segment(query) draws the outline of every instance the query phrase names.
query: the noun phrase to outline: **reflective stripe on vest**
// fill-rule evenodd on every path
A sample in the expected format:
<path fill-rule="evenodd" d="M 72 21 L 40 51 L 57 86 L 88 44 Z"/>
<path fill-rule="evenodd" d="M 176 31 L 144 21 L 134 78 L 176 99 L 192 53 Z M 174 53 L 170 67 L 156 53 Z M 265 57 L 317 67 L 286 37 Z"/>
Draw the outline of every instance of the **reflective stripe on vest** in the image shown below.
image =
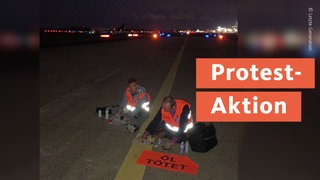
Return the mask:
<path fill-rule="evenodd" d="M 162 116 L 162 120 L 164 120 L 167 128 L 174 132 L 178 132 L 179 131 L 180 117 L 182 113 L 183 107 L 186 105 L 188 105 L 190 112 L 188 115 L 188 122 L 186 127 L 184 130 L 184 132 L 186 132 L 193 127 L 193 121 L 191 113 L 191 105 L 187 102 L 183 100 L 175 99 L 176 105 L 176 111 L 173 117 L 172 117 L 170 112 L 165 112 L 163 108 L 161 110 Z"/>
<path fill-rule="evenodd" d="M 149 109 L 150 100 L 150 96 L 147 92 L 143 92 L 138 95 L 138 96 L 133 99 L 131 98 L 133 97 L 131 93 L 130 94 L 130 90 L 129 86 L 126 90 L 126 96 L 127 104 L 126 108 L 131 111 L 134 111 L 136 108 L 138 101 L 146 95 L 147 97 L 148 102 L 146 102 L 142 104 L 142 108 L 148 112 L 150 108 Z"/>

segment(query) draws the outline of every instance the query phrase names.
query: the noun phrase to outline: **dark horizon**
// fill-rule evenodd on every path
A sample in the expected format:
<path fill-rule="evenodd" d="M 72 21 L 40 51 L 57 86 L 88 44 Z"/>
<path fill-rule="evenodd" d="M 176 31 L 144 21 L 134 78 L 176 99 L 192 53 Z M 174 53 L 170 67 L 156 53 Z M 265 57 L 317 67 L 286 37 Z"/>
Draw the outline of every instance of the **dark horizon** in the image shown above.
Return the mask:
<path fill-rule="evenodd" d="M 235 0 L 222 1 L 216 2 L 209 0 L 194 1 L 188 0 L 179 0 L 174 2 L 162 0 L 163 1 L 153 1 L 143 0 L 138 2 L 126 0 L 119 0 L 101 1 L 97 0 L 84 2 L 77 1 L 63 1 L 59 0 L 55 1 L 50 1 L 46 0 L 40 2 L 40 28 L 47 28 L 80 27 L 98 27 L 109 28 L 118 27 L 123 23 L 127 29 L 214 29 L 218 26 L 230 27 L 237 24 L 237 4 Z"/>

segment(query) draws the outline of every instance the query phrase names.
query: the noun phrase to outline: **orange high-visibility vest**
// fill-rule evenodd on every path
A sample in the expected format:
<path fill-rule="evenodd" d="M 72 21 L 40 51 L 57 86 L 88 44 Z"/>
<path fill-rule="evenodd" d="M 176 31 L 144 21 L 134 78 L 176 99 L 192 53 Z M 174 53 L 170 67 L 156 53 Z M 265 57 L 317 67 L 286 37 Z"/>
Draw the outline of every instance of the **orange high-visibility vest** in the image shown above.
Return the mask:
<path fill-rule="evenodd" d="M 187 102 L 183 100 L 177 99 L 175 99 L 176 103 L 176 111 L 173 117 L 172 117 L 170 112 L 165 112 L 163 108 L 161 109 L 162 119 L 163 120 L 168 124 L 171 126 L 179 129 L 180 117 L 182 113 L 184 105 L 188 105 L 189 109 L 190 109 L 190 113 L 191 113 L 191 105 Z M 193 123 L 192 115 L 190 114 L 188 121 L 188 125 Z"/>
<path fill-rule="evenodd" d="M 132 97 L 133 97 L 131 93 L 130 94 L 130 89 L 129 86 L 126 90 L 126 94 L 127 104 L 128 105 L 135 107 L 136 107 L 137 104 L 140 99 L 143 98 L 144 95 L 148 96 L 147 97 L 148 102 L 150 102 L 150 96 L 147 92 L 143 92 L 138 95 L 140 96 L 138 96 L 133 99 Z"/>

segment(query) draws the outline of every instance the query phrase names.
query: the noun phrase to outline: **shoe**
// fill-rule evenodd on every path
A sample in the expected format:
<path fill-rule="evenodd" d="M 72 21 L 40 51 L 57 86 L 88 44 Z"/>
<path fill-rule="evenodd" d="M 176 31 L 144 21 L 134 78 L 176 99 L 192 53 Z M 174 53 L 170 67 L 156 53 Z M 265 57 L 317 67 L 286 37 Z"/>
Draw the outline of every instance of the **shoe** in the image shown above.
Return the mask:
<path fill-rule="evenodd" d="M 126 129 L 133 133 L 136 133 L 138 129 L 137 126 L 136 126 L 133 124 L 127 124 L 126 128 L 128 128 Z"/>

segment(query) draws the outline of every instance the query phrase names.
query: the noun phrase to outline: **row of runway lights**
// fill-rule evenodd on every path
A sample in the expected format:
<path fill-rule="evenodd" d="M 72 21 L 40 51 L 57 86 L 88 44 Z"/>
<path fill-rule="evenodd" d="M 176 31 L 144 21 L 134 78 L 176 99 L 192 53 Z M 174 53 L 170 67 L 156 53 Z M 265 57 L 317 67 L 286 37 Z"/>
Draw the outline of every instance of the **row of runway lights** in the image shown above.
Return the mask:
<path fill-rule="evenodd" d="M 212 35 L 214 38 L 218 37 L 219 39 L 223 39 L 223 35 L 219 35 L 215 34 L 211 35 L 213 34 L 205 34 L 204 37 L 206 38 L 210 38 Z M 169 34 L 161 33 L 159 34 L 160 38 L 162 36 L 169 37 L 167 38 L 171 37 L 171 34 L 167 33 Z M 153 37 L 156 38 L 157 38 L 157 34 L 154 34 Z M 183 36 L 185 34 L 183 33 L 179 33 Z M 185 33 L 188 35 L 189 35 L 189 33 Z"/>
<path fill-rule="evenodd" d="M 164 34 L 166 33 L 162 33 L 156 34 L 156 33 L 152 35 L 152 38 L 157 39 L 159 37 L 165 37 L 170 38 L 171 36 L 171 34 L 170 33 Z M 211 34 L 206 34 L 205 33 L 204 38 L 209 38 L 213 36 L 215 38 L 223 39 L 223 35 Z M 101 34 L 100 37 L 103 38 L 110 38 L 110 35 L 108 34 Z M 134 33 L 135 34 L 128 34 L 128 37 L 139 37 L 139 35 Z M 184 35 L 182 32 L 181 35 Z M 188 33 L 187 34 L 188 36 Z"/>
<path fill-rule="evenodd" d="M 159 33 L 159 35 L 157 34 L 153 34 L 152 38 L 153 37 L 155 39 L 159 38 L 158 37 L 158 36 L 161 37 L 165 37 L 170 38 L 171 36 L 171 34 L 169 33 L 167 34 L 163 33 Z M 215 38 L 223 39 L 223 35 L 219 35 L 215 34 L 211 35 L 213 34 L 206 34 L 205 33 L 204 38 L 209 38 L 213 36 Z M 185 34 L 181 33 L 182 36 Z M 189 33 L 186 34 L 189 35 Z"/>

